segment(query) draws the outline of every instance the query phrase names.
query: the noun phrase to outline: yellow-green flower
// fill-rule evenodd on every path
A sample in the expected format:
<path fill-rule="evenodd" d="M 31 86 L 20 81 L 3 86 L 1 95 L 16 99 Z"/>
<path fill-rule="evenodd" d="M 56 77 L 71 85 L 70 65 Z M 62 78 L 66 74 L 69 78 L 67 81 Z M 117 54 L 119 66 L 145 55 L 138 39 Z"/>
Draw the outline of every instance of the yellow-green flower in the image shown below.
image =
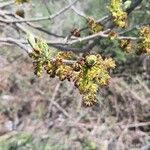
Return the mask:
<path fill-rule="evenodd" d="M 150 54 L 150 26 L 144 26 L 142 27 L 141 27 L 139 31 L 140 35 L 139 50 L 141 53 L 146 53 Z"/>
<path fill-rule="evenodd" d="M 122 28 L 127 27 L 127 13 L 123 10 L 122 1 L 123 0 L 111 0 L 111 2 L 109 6 L 108 7 L 108 8 L 111 13 L 114 20 L 114 22 L 117 26 Z"/>

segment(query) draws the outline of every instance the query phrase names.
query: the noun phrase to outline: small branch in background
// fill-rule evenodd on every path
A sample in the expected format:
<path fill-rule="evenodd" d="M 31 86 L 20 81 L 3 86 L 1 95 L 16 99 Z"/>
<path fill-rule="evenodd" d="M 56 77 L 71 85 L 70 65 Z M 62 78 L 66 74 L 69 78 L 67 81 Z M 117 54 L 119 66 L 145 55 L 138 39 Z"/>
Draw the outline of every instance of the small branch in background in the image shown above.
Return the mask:
<path fill-rule="evenodd" d="M 24 50 L 28 53 L 32 52 L 31 51 L 24 43 L 25 42 L 21 42 L 21 40 L 14 39 L 9 37 L 5 38 L 0 38 L 0 42 L 4 42 L 17 45 L 18 46 Z"/>
<path fill-rule="evenodd" d="M 51 19 L 51 20 L 62 14 L 66 11 L 73 5 L 78 1 L 80 0 L 76 0 L 70 4 L 69 5 L 65 7 L 61 10 L 50 16 L 38 18 L 23 19 L 17 20 L 3 20 L 1 19 L 2 22 L 9 23 L 15 23 L 30 22 L 37 22 Z"/>
<path fill-rule="evenodd" d="M 75 13 L 81 17 L 84 17 L 82 18 L 87 19 L 87 16 L 82 12 L 81 12 L 78 10 L 72 5 L 71 8 Z M 67 0 L 70 4 L 71 4 L 71 0 Z"/>
<path fill-rule="evenodd" d="M 61 51 L 72 51 L 76 53 L 78 53 L 83 52 L 81 53 L 86 52 L 87 52 L 91 50 L 92 50 L 92 48 L 96 45 L 96 41 L 92 41 L 92 42 L 86 45 L 84 46 L 86 47 L 80 48 L 72 47 L 60 45 L 48 44 L 51 46 Z"/>
<path fill-rule="evenodd" d="M 103 24 L 110 20 L 112 17 L 108 15 L 105 16 L 101 18 L 96 21 L 98 23 L 102 23 Z"/>
<path fill-rule="evenodd" d="M 131 7 L 128 9 L 127 10 L 128 15 L 130 13 L 139 5 L 140 5 L 143 0 L 135 0 L 133 1 L 132 2 Z"/>
<path fill-rule="evenodd" d="M 71 118 L 71 117 L 67 111 L 63 108 L 55 101 L 57 94 L 58 91 L 60 87 L 61 83 L 60 81 L 56 86 L 55 88 L 51 99 L 49 99 L 50 103 L 50 104 L 48 108 L 49 113 L 50 113 L 53 105 L 63 113 L 65 117 L 66 116 L 67 118 Z"/>
<path fill-rule="evenodd" d="M 0 38 L 0 43 L 5 43 L 6 45 L 6 43 L 10 44 L 14 44 L 26 51 L 28 53 L 32 52 L 32 49 L 28 47 L 30 46 L 27 46 L 28 43 L 27 42 L 16 39 L 10 38 L 11 37 L 7 38 Z M 67 64 L 71 64 L 70 65 L 75 63 L 75 61 L 73 60 L 63 60 L 62 59 L 63 63 Z M 55 58 L 51 60 L 51 61 L 55 61 Z"/>
<path fill-rule="evenodd" d="M 133 31 L 131 30 L 136 30 L 141 29 L 139 28 L 146 25 L 150 25 L 147 23 L 142 23 L 144 22 L 140 23 L 142 24 L 136 25 L 125 30 L 120 32 L 119 34 L 120 36 L 126 33 L 131 32 Z"/>
<path fill-rule="evenodd" d="M 79 42 L 90 41 L 88 40 L 93 40 L 99 37 L 107 38 L 110 36 L 108 34 L 104 34 L 110 31 L 110 29 L 107 30 L 102 32 L 101 32 L 88 36 L 82 38 L 78 38 L 74 40 L 72 40 L 66 44 L 71 45 Z M 136 37 L 122 36 L 119 36 L 117 37 L 116 38 L 116 39 L 123 40 L 124 39 L 136 40 L 140 39 Z"/>
<path fill-rule="evenodd" d="M 2 4 L 0 4 L 0 8 L 3 8 L 8 6 L 14 4 L 14 1 L 9 1 L 7 2 L 2 2 Z"/>
<path fill-rule="evenodd" d="M 46 0 L 43 0 L 44 4 L 50 16 L 51 15 L 52 15 L 51 11 L 47 4 Z M 41 0 L 41 1 L 42 1 L 42 0 Z"/>
<path fill-rule="evenodd" d="M 148 122 L 141 122 L 134 124 L 136 123 L 130 124 L 126 127 L 128 127 L 128 129 L 137 127 L 150 126 L 150 121 Z"/>
<path fill-rule="evenodd" d="M 30 27 L 42 32 L 47 34 L 51 36 L 53 36 L 59 38 L 65 38 L 65 36 L 59 35 L 56 34 L 51 32 L 48 30 L 43 28 L 42 26 L 33 24 L 34 23 L 26 22 L 24 23 L 29 26 L 30 26 Z M 15 19 L 13 18 L 19 19 L 23 19 L 21 17 L 15 14 L 8 12 L 7 13 L 9 15 L 6 15 L 6 12 L 5 13 L 4 12 L 2 16 L 5 17 L 9 17 L 11 19 Z M 16 25 L 15 22 L 14 25 Z M 1 14 L 1 10 L 0 12 Z M 23 28 L 25 28 L 24 26 Z"/>

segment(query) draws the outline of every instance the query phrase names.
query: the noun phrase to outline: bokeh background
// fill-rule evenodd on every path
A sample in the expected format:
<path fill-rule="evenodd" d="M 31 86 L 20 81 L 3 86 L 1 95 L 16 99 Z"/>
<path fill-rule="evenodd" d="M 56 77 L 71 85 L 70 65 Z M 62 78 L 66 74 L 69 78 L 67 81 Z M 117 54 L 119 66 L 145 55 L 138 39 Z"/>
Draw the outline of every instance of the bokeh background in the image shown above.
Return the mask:
<path fill-rule="evenodd" d="M 95 51 L 106 57 L 113 57 L 117 63 L 117 67 L 111 74 L 112 78 L 109 86 L 100 89 L 97 96 L 98 104 L 87 108 L 82 106 L 82 98 L 77 89 L 70 83 L 66 81 L 60 82 L 58 78 L 52 79 L 45 73 L 41 78 L 37 78 L 34 74 L 32 61 L 28 56 L 26 52 L 14 45 L 4 43 L 0 43 L 0 150 L 126 150 L 146 150 L 150 149 L 150 58 L 146 54 L 138 56 L 134 54 L 128 54 L 118 48 L 118 42 L 112 42 L 105 39 L 98 42 L 98 46 L 94 47 L 93 51 Z M 26 18 L 47 16 L 49 13 L 45 6 L 45 3 L 52 14 L 58 11 L 67 5 L 69 1 L 63 0 L 46 0 L 44 3 L 43 0 L 32 0 L 32 3 L 20 5 L 13 4 L 4 8 L 14 13 L 19 9 L 24 9 Z M 56 34 L 67 36 L 73 27 L 84 27 L 86 23 L 84 19 L 73 12 L 74 11 L 70 9 L 55 19 L 40 22 L 41 26 Z M 144 0 L 129 16 L 129 31 L 125 35 L 134 36 L 138 34 L 136 29 L 131 29 L 143 24 L 150 24 L 150 0 Z M 111 1 L 107 0 L 81 0 L 75 5 L 78 10 L 83 12 L 88 16 L 93 16 L 96 20 L 108 14 L 107 5 Z M 0 37 L 15 37 L 20 38 L 26 35 L 15 30 L 11 24 L 3 26 L 0 25 Z M 40 33 L 40 32 L 32 30 L 32 32 L 49 40 L 54 38 Z M 10 0 L 1 0 L 0 3 L 5 2 Z M 28 26 L 29 32 L 31 30 Z"/>

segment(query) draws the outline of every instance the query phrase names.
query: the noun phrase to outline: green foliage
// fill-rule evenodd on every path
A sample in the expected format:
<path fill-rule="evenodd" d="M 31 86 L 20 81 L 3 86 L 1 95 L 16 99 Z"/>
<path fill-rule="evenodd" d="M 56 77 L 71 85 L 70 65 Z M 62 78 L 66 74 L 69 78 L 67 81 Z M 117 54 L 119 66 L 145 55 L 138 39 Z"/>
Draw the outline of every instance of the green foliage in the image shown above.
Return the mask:
<path fill-rule="evenodd" d="M 125 1 L 123 5 L 123 9 L 126 10 L 129 8 L 130 8 L 132 1 L 130 0 L 126 0 L 128 1 Z"/>
<path fill-rule="evenodd" d="M 102 39 L 100 42 L 101 50 L 100 48 L 99 53 L 103 54 L 101 55 L 105 57 L 110 56 L 116 60 L 116 62 L 125 62 L 126 60 L 126 56 L 129 55 L 125 53 L 120 47 L 120 42 L 116 39 L 112 40 L 108 39 Z"/>
<path fill-rule="evenodd" d="M 17 134 L 12 134 L 14 135 L 9 134 L 11 135 L 7 134 L 5 135 L 0 137 L 0 150 L 24 150 L 24 146 L 32 141 L 32 136 L 30 134 L 26 133 L 19 133 Z"/>
<path fill-rule="evenodd" d="M 81 147 L 85 150 L 96 150 L 97 149 L 96 144 L 96 143 L 91 141 L 87 139 L 85 139 L 83 143 L 83 147 Z"/>

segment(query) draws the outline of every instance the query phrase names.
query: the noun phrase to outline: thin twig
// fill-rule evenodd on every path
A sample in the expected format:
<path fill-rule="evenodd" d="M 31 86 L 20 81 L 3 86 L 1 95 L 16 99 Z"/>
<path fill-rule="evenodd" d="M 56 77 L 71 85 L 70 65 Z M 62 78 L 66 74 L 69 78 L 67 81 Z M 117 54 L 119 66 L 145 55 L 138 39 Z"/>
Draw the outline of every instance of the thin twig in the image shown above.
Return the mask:
<path fill-rule="evenodd" d="M 19 40 L 11 38 L 7 37 L 9 38 L 0 38 L 0 42 L 3 42 L 15 44 L 24 50 L 28 53 L 32 51 L 26 46 L 26 45 L 21 42 L 21 40 Z"/>
<path fill-rule="evenodd" d="M 81 12 L 78 10 L 72 5 L 71 8 L 74 12 L 85 19 L 87 19 L 87 16 L 82 12 Z M 70 4 L 71 4 L 71 0 L 67 0 Z"/>
<path fill-rule="evenodd" d="M 10 5 L 14 4 L 14 1 L 9 1 L 7 2 L 2 2 L 2 4 L 0 4 L 0 8 L 3 8 Z"/>
<path fill-rule="evenodd" d="M 76 0 L 61 10 L 50 16 L 38 18 L 25 19 L 15 20 L 3 20 L 1 19 L 0 21 L 8 23 L 14 23 L 29 22 L 37 22 L 46 20 L 50 19 L 54 19 L 55 18 L 66 11 L 73 5 L 78 1 L 80 0 Z"/>

